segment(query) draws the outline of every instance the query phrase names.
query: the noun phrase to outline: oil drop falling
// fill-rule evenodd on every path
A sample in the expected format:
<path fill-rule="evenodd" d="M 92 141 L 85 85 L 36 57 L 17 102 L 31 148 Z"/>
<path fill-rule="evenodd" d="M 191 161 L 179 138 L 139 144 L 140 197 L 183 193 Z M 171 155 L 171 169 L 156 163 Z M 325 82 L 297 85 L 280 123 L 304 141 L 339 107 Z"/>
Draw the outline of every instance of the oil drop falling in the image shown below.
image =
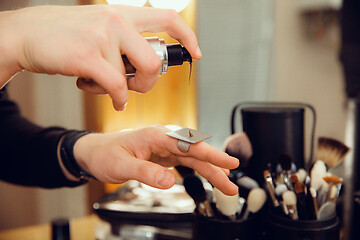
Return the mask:
<path fill-rule="evenodd" d="M 192 72 L 192 65 L 193 63 L 192 58 L 189 62 L 190 65 L 189 74 L 188 84 L 190 85 L 191 78 Z"/>

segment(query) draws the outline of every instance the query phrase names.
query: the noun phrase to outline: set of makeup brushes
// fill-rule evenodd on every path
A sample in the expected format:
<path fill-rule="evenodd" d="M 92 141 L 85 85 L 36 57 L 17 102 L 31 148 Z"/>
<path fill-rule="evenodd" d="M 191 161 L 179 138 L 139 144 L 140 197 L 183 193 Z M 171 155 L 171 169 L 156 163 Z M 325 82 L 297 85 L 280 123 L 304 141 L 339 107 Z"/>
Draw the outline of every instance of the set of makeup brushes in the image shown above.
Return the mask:
<path fill-rule="evenodd" d="M 317 160 L 313 163 L 309 171 L 302 169 L 297 169 L 293 163 L 291 157 L 285 153 L 281 155 L 275 172 L 271 172 L 270 168 L 263 171 L 266 188 L 271 200 L 275 212 L 282 215 L 290 218 L 294 220 L 324 220 L 332 218 L 336 216 L 336 202 L 340 193 L 343 181 L 342 179 L 332 174 L 331 170 L 343 161 L 349 149 L 346 145 L 335 139 L 320 137 L 318 144 Z"/>
<path fill-rule="evenodd" d="M 338 140 L 326 137 L 320 137 L 318 141 L 318 146 L 316 159 L 308 171 L 302 168 L 298 169 L 293 162 L 291 156 L 285 153 L 280 155 L 277 166 L 274 168 L 269 165 L 267 169 L 263 171 L 264 180 L 264 187 L 259 186 L 259 183 L 250 177 L 246 176 L 245 171 L 232 171 L 229 177 L 239 188 L 239 194 L 234 196 L 229 196 L 225 195 L 217 189 L 212 187 L 206 180 L 198 176 L 192 170 L 180 166 L 176 168 L 183 178 L 183 184 L 187 193 L 191 196 L 194 201 L 196 206 L 195 213 L 200 216 L 208 217 L 216 219 L 227 219 L 232 220 L 247 219 L 251 214 L 255 214 L 261 210 L 268 199 L 272 206 L 275 213 L 294 220 L 324 220 L 332 218 L 336 216 L 336 203 L 341 191 L 343 180 L 339 177 L 332 174 L 332 170 L 342 162 L 349 150 L 347 146 Z M 232 156 L 237 157 L 240 161 L 243 170 L 251 159 L 252 151 L 252 146 L 246 134 L 242 132 L 229 136 L 225 142 L 225 152 Z"/>
<path fill-rule="evenodd" d="M 250 189 L 245 199 L 238 194 L 231 196 L 226 195 L 216 188 L 212 187 L 209 182 L 184 167 L 176 167 L 177 170 L 183 178 L 183 184 L 186 191 L 194 201 L 196 206 L 195 211 L 195 215 L 222 220 L 238 220 L 245 219 L 261 210 L 267 199 L 266 191 L 258 186 Z"/>

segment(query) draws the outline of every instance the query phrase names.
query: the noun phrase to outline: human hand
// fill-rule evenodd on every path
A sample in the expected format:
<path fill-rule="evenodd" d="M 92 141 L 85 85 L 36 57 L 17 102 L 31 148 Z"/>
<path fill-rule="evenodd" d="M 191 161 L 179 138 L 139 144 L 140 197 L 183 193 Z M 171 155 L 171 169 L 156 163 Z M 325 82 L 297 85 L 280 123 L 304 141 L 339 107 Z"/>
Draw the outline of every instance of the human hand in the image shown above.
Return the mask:
<path fill-rule="evenodd" d="M 173 172 L 166 167 L 181 165 L 192 168 L 205 178 L 209 180 L 213 185 L 227 195 L 235 195 L 238 191 L 238 187 L 230 181 L 227 176 L 229 169 L 233 169 L 237 167 L 240 162 L 235 158 L 231 157 L 225 153 L 212 147 L 208 144 L 204 142 L 199 142 L 191 145 L 189 151 L 186 153 L 181 152 L 177 146 L 177 140 L 166 135 L 169 129 L 159 126 L 153 126 L 137 130 L 133 130 L 113 133 L 99 134 L 89 134 L 82 137 L 75 143 L 74 150 L 74 155 L 81 168 L 94 176 L 100 181 L 108 183 L 121 183 L 131 179 L 139 181 L 156 188 L 165 189 L 172 187 L 175 182 L 175 176 Z"/>
<path fill-rule="evenodd" d="M 24 69 L 35 73 L 58 74 L 79 77 L 77 84 L 79 88 L 91 93 L 102 94 L 109 94 L 113 101 L 114 109 L 123 110 L 128 100 L 128 90 L 144 93 L 150 90 L 157 80 L 161 62 L 151 45 L 139 34 L 145 32 L 160 32 L 165 31 L 172 37 L 176 39 L 186 47 L 194 59 L 201 59 L 201 54 L 196 37 L 193 32 L 175 11 L 161 9 L 132 7 L 119 5 L 92 5 L 90 6 L 47 6 L 33 7 L 0 13 L 0 31 L 4 36 L 0 41 L 0 50 L 2 50 L 2 58 L 0 62 L 0 86 L 4 85 L 14 74 Z M 121 56 L 125 54 L 130 62 L 136 69 L 135 77 L 127 80 Z M 94 81 L 87 81 L 83 79 L 91 79 Z"/>

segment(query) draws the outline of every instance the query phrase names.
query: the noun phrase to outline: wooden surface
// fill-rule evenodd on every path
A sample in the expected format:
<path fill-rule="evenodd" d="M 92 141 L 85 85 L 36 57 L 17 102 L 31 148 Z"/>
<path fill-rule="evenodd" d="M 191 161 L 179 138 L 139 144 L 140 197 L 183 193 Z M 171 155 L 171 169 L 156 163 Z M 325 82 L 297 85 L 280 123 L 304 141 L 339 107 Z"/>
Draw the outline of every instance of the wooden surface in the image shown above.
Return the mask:
<path fill-rule="evenodd" d="M 20 228 L 7 230 L 3 231 L 0 231 L 0 240 L 51 240 L 52 237 L 51 232 L 51 224 L 42 224 L 44 225 L 39 225 Z M 95 230 L 97 225 L 101 222 L 96 216 L 92 215 L 87 217 L 76 219 L 70 221 L 70 227 L 71 239 L 82 240 L 95 240 Z"/>

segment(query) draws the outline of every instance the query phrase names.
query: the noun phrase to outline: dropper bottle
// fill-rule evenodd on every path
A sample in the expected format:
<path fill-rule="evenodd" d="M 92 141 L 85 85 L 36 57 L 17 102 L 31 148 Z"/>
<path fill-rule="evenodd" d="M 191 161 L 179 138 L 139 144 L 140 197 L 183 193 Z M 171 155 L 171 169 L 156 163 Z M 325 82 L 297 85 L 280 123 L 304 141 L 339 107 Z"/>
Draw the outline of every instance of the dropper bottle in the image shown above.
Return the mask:
<path fill-rule="evenodd" d="M 145 38 L 153 48 L 159 57 L 161 61 L 161 67 L 159 71 L 159 76 L 168 71 L 168 67 L 174 66 L 178 66 L 183 64 L 183 62 L 187 62 L 192 63 L 192 58 L 190 54 L 186 48 L 181 45 L 177 43 L 173 44 L 166 44 L 164 40 L 157 37 L 148 37 L 150 38 Z M 136 70 L 131 64 L 125 55 L 122 55 L 123 62 L 125 66 L 126 72 L 127 77 L 134 77 Z"/>

